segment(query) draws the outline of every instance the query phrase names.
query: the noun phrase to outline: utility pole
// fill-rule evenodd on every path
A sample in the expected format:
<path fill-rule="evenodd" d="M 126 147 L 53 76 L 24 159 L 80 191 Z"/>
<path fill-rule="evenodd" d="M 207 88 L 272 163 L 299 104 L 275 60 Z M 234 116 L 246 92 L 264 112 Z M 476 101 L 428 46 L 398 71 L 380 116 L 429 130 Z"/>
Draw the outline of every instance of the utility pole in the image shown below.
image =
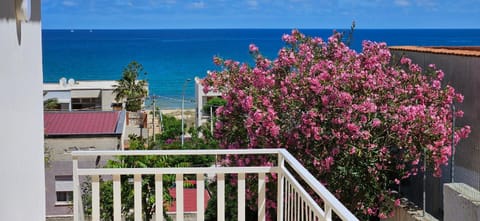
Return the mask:
<path fill-rule="evenodd" d="M 181 141 L 182 149 L 184 146 L 184 135 L 185 137 L 184 128 L 184 107 L 185 95 L 185 91 L 187 83 L 192 79 L 186 79 L 183 86 L 182 95 L 182 101 L 181 118 L 182 122 L 181 125 L 181 129 L 182 133 L 181 137 Z"/>
<path fill-rule="evenodd" d="M 155 97 L 154 95 L 152 96 L 153 100 L 153 116 L 152 120 L 153 128 L 153 140 L 155 143 L 156 138 L 155 137 L 155 116 L 156 108 L 155 101 Z"/>
<path fill-rule="evenodd" d="M 210 106 L 210 123 L 211 135 L 213 135 L 213 106 Z"/>

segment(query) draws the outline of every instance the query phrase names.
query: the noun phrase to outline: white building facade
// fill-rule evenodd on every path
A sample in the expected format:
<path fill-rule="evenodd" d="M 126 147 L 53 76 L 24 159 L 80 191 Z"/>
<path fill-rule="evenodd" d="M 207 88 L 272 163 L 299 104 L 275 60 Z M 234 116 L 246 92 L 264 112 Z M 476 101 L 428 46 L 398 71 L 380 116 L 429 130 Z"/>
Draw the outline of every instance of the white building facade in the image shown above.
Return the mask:
<path fill-rule="evenodd" d="M 212 91 L 207 92 L 209 93 L 204 93 L 202 83 L 201 84 L 202 79 L 195 77 L 195 89 L 196 111 L 196 119 L 195 123 L 196 127 L 198 127 L 207 122 L 207 121 L 210 117 L 210 113 L 204 113 L 203 109 L 204 105 L 208 102 L 209 99 L 216 97 L 221 97 L 221 93 L 220 92 Z"/>
<path fill-rule="evenodd" d="M 40 0 L 1 0 L 0 5 L 0 101 L 2 105 L 1 113 L 3 117 L 0 126 L 0 132 L 2 140 L 0 160 L 0 172 L 1 176 L 0 189 L 0 220 L 17 221 L 23 220 L 34 221 L 45 220 L 45 191 L 44 168 L 43 127 L 42 84 L 42 48 Z"/>
<path fill-rule="evenodd" d="M 103 81 L 76 81 L 72 79 L 61 78 L 58 83 L 43 83 L 43 100 L 46 101 L 50 99 L 56 99 L 59 105 L 59 109 L 64 111 L 81 110 L 93 110 L 110 111 L 115 109 L 121 109 L 122 104 L 117 102 L 115 99 L 116 94 L 113 92 L 118 81 L 105 80 Z"/>

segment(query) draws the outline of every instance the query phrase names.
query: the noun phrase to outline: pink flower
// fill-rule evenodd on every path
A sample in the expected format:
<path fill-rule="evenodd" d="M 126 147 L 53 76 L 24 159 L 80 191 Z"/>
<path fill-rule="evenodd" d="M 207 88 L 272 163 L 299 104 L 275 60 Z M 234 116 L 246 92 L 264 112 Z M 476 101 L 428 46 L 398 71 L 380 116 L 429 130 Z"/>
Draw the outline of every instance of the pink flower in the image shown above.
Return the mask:
<path fill-rule="evenodd" d="M 462 95 L 457 93 L 456 95 L 455 93 L 455 99 L 458 103 L 462 103 L 464 99 L 464 96 Z"/>
<path fill-rule="evenodd" d="M 355 147 L 351 147 L 349 153 L 351 154 L 355 154 L 356 152 L 356 148 Z"/>
<path fill-rule="evenodd" d="M 257 46 L 254 44 L 250 44 L 249 47 L 249 51 L 252 53 L 258 53 L 258 49 L 259 50 Z"/>
<path fill-rule="evenodd" d="M 348 123 L 347 125 L 347 129 L 352 133 L 354 133 L 352 134 L 358 133 L 359 129 L 359 126 L 355 125 L 357 124 L 352 123 Z"/>
<path fill-rule="evenodd" d="M 215 135 L 222 148 L 257 148 L 284 147 L 288 150 L 323 183 L 330 181 L 328 187 L 338 197 L 345 200 L 345 205 L 363 220 L 368 216 L 386 217 L 391 210 L 391 201 L 399 202 L 388 187 L 394 183 L 399 185 L 401 180 L 416 174 L 421 170 L 433 169 L 435 175 L 441 175 L 441 167 L 447 163 L 452 152 L 451 147 L 472 132 L 469 126 L 452 129 L 452 117 L 462 118 L 463 112 L 459 110 L 452 116 L 450 106 L 455 102 L 462 102 L 464 97 L 442 81 L 444 73 L 433 65 L 428 66 L 424 75 L 421 67 L 405 57 L 400 60 L 401 66 L 391 61 L 391 55 L 385 43 L 364 41 L 361 54 L 349 49 L 342 41 L 339 34 L 335 34 L 325 42 L 319 38 L 307 38 L 296 29 L 290 34 L 282 36 L 287 45 L 279 50 L 277 58 L 272 61 L 265 59 L 253 44 L 248 47 L 253 56 L 255 65 L 217 58 L 213 61 L 223 69 L 207 75 L 202 84 L 206 91 L 220 91 L 228 104 L 217 109 L 217 121 Z M 250 162 L 265 165 L 271 164 L 268 159 L 256 156 L 244 156 L 249 160 L 242 160 L 238 163 Z M 418 162 L 424 151 L 428 152 L 429 168 L 423 168 Z M 400 177 L 387 179 L 392 171 L 397 171 Z M 371 163 L 368 169 L 359 164 L 364 160 Z M 255 197 L 256 191 L 248 190 L 249 198 Z M 356 184 L 361 178 L 363 184 L 360 189 Z M 356 191 L 363 197 L 353 197 Z M 269 208 L 276 206 L 267 202 Z M 332 166 L 338 161 L 338 167 Z"/>
<path fill-rule="evenodd" d="M 247 109 L 247 110 L 252 108 L 253 106 L 253 97 L 251 96 L 247 96 L 244 101 L 244 108 Z"/>
<path fill-rule="evenodd" d="M 381 122 L 378 118 L 374 118 L 372 121 L 372 127 L 376 127 L 380 126 Z"/>
<path fill-rule="evenodd" d="M 400 199 L 396 199 L 394 202 L 394 205 L 397 207 L 401 205 L 401 203 Z"/>
<path fill-rule="evenodd" d="M 329 171 L 331 166 L 331 164 L 332 166 L 334 161 L 333 157 L 328 157 L 324 160 L 325 164 L 324 165 L 326 170 Z"/>
<path fill-rule="evenodd" d="M 440 70 L 439 69 L 436 73 L 437 75 L 437 79 L 441 81 L 442 79 L 443 81 L 444 76 L 444 72 Z"/>

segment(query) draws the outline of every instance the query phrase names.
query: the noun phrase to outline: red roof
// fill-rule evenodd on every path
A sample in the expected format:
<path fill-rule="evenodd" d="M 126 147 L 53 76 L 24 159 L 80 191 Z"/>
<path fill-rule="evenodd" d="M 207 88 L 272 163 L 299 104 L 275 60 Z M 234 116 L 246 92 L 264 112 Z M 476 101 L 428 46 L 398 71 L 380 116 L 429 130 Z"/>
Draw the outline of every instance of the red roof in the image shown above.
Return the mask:
<path fill-rule="evenodd" d="M 45 135 L 87 135 L 110 134 L 116 134 L 117 123 L 119 119 L 120 112 L 44 112 L 44 125 Z"/>
<path fill-rule="evenodd" d="M 197 197 L 196 193 L 197 189 L 195 188 L 185 188 L 184 191 L 184 212 L 196 212 L 197 210 Z M 204 192 L 204 209 L 206 209 L 209 201 L 210 197 L 207 191 L 205 189 Z M 167 211 L 170 212 L 176 212 L 176 200 L 175 200 L 168 206 Z M 172 197 L 172 198 L 176 198 L 176 188 L 171 188 L 170 187 L 169 192 Z"/>

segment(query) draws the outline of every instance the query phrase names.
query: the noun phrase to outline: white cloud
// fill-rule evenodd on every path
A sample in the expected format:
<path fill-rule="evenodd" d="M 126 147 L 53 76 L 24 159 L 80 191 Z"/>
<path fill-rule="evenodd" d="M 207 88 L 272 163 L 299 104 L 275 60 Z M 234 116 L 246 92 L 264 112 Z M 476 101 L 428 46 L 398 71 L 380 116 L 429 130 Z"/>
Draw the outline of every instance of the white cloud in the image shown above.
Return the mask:
<path fill-rule="evenodd" d="M 200 2 L 195 2 L 191 3 L 191 7 L 197 9 L 201 9 L 205 8 L 206 5 L 205 4 L 203 1 L 198 1 Z"/>
<path fill-rule="evenodd" d="M 394 4 L 398 6 L 405 7 L 410 6 L 410 2 L 407 0 L 395 0 Z"/>
<path fill-rule="evenodd" d="M 78 4 L 76 2 L 68 0 L 66 0 L 62 2 L 63 5 L 69 7 L 75 6 Z"/>

